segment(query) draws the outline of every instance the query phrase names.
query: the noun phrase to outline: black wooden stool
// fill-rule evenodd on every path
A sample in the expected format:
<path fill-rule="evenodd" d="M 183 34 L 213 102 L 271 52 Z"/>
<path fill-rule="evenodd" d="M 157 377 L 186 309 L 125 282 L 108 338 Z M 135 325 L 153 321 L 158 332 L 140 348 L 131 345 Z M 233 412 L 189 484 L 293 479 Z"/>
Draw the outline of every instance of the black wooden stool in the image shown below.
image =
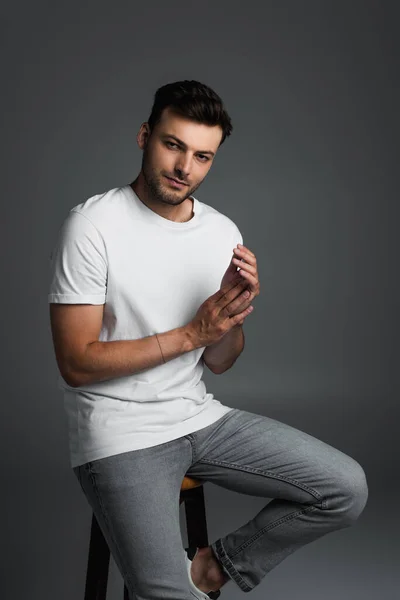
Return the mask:
<path fill-rule="evenodd" d="M 92 518 L 87 570 L 84 600 L 106 600 L 110 553 L 109 548 L 93 512 Z M 179 503 L 184 502 L 186 519 L 188 546 L 204 547 L 208 545 L 208 540 L 203 485 L 201 481 L 185 476 L 182 482 Z M 124 600 L 129 600 L 127 588 L 124 584 Z"/>

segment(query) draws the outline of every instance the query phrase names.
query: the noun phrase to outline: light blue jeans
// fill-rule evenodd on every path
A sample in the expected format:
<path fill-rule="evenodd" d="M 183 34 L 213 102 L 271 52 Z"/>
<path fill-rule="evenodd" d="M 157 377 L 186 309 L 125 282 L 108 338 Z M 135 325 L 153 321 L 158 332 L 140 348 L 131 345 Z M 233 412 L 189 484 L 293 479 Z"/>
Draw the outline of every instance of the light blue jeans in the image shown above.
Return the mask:
<path fill-rule="evenodd" d="M 244 592 L 250 592 L 261 582 L 265 575 L 295 550 L 332 531 L 347 527 L 355 522 L 366 505 L 368 494 L 365 472 L 358 462 L 344 453 L 306 433 L 271 418 L 235 408 L 211 425 L 187 435 L 159 445 L 95 460 L 73 469 L 90 505 L 94 512 L 127 587 L 132 600 L 187 600 L 191 598 L 180 529 L 180 488 L 185 475 L 243 494 L 268 498 L 268 503 L 247 523 L 211 544 L 213 552 L 232 581 Z"/>

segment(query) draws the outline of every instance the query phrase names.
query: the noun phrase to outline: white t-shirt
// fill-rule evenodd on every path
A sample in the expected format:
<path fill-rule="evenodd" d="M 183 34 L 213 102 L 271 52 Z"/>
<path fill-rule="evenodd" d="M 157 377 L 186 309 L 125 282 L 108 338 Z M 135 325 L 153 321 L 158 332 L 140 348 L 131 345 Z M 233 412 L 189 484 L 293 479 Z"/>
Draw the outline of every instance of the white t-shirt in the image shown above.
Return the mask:
<path fill-rule="evenodd" d="M 193 319 L 200 305 L 220 288 L 222 278 L 231 260 L 234 246 L 243 241 L 240 231 L 231 219 L 193 197 L 194 216 L 187 222 L 174 222 L 159 215 L 144 204 L 128 184 L 91 197 L 71 209 L 60 228 L 55 246 L 50 256 L 51 274 L 48 303 L 105 305 L 99 341 L 106 341 L 139 339 L 186 325 Z M 210 425 L 232 409 L 223 405 L 208 392 L 202 378 L 204 363 L 202 357 L 205 347 L 200 347 L 159 365 L 131 375 L 119 377 L 78 387 L 70 387 L 59 374 L 58 384 L 64 395 L 64 405 L 68 420 L 70 459 L 71 467 L 116 454 L 157 445 L 177 438 Z"/>

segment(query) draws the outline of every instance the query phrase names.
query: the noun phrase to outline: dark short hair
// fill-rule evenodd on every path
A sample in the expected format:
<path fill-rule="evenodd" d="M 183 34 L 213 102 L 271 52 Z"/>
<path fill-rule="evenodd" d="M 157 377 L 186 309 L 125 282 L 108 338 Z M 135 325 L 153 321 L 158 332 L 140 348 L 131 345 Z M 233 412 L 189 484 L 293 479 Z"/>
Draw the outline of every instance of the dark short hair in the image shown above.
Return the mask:
<path fill-rule="evenodd" d="M 193 121 L 211 126 L 220 126 L 223 133 L 221 140 L 220 145 L 224 142 L 227 136 L 231 135 L 233 128 L 230 118 L 219 95 L 208 86 L 197 81 L 193 80 L 184 80 L 166 84 L 157 90 L 154 97 L 154 102 L 148 122 L 151 132 L 160 120 L 164 109 L 170 107 L 171 111 Z"/>

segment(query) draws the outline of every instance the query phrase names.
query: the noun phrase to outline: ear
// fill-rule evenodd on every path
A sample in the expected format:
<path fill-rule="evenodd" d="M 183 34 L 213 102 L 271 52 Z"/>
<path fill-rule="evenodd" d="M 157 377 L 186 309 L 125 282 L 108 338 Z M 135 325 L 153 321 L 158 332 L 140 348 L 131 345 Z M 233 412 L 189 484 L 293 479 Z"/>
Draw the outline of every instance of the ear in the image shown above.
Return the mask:
<path fill-rule="evenodd" d="M 146 147 L 150 133 L 148 124 L 144 122 L 141 126 L 137 136 L 137 141 L 138 145 L 142 150 Z"/>

